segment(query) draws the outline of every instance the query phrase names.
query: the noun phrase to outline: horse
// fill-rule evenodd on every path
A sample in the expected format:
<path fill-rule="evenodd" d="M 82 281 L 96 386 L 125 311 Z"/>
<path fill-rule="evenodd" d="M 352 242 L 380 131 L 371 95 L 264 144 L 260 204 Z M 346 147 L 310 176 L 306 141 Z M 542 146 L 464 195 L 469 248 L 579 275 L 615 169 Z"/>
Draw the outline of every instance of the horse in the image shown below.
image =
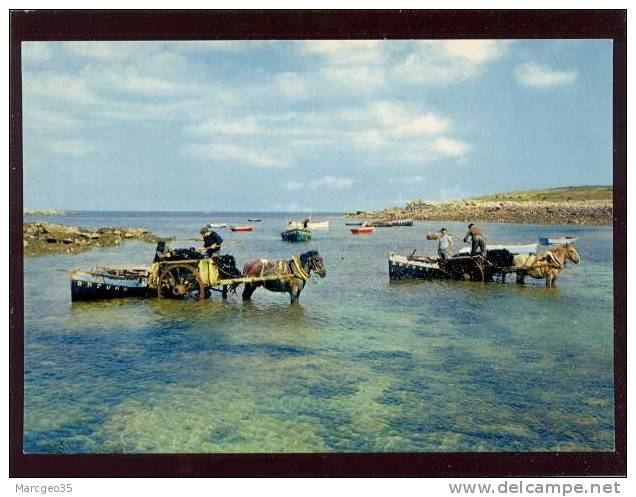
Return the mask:
<path fill-rule="evenodd" d="M 546 288 L 554 288 L 557 279 L 561 271 L 565 269 L 567 259 L 576 264 L 580 263 L 580 256 L 573 246 L 566 244 L 553 249 L 547 250 L 541 254 L 531 255 L 522 254 L 514 256 L 512 265 L 516 268 L 517 284 L 524 284 L 526 275 L 536 279 L 546 279 Z"/>
<path fill-rule="evenodd" d="M 313 270 L 321 277 L 326 277 L 326 271 L 322 259 L 317 250 L 312 250 L 294 257 L 290 260 L 284 260 L 270 261 L 262 259 L 247 262 L 243 267 L 243 277 L 283 276 L 283 278 L 245 284 L 242 296 L 243 300 L 249 300 L 257 287 L 262 286 L 273 292 L 289 292 L 292 304 L 297 303 L 301 293 Z"/>

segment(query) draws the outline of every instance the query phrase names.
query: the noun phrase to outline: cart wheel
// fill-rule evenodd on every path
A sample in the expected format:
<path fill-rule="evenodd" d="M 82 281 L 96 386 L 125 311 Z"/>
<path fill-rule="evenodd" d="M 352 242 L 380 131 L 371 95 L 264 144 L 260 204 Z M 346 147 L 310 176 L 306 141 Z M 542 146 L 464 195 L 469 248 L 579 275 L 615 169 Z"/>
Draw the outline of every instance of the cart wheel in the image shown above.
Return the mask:
<path fill-rule="evenodd" d="M 205 297 L 205 287 L 197 271 L 190 266 L 185 264 L 176 264 L 164 269 L 160 275 L 157 289 L 159 298 L 186 299 L 196 299 L 203 300 Z"/>
<path fill-rule="evenodd" d="M 484 282 L 485 280 L 485 274 L 483 260 L 479 259 L 478 259 L 474 261 L 475 265 L 475 266 L 472 273 L 472 279 L 473 281 Z"/>

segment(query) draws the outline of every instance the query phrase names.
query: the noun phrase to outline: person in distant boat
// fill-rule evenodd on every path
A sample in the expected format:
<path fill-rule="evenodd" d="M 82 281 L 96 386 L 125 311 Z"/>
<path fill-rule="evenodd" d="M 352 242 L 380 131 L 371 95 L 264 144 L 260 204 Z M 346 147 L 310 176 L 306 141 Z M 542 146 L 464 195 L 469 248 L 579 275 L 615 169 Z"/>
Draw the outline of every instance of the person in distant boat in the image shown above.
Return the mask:
<path fill-rule="evenodd" d="M 453 239 L 448 233 L 446 228 L 442 228 L 440 231 L 440 236 L 438 239 L 438 247 L 437 251 L 438 255 L 441 260 L 445 260 L 451 258 L 451 249 L 454 243 Z"/>
<path fill-rule="evenodd" d="M 305 218 L 307 219 L 304 219 L 303 224 L 303 228 L 306 229 L 307 229 L 309 221 L 309 218 Z"/>
<path fill-rule="evenodd" d="M 486 252 L 486 248 L 485 239 L 480 229 L 472 223 L 468 225 L 468 230 L 462 241 L 467 242 L 470 237 L 471 240 L 471 256 L 479 255 L 485 256 Z"/>
<path fill-rule="evenodd" d="M 202 228 L 200 232 L 203 238 L 203 248 L 204 256 L 209 258 L 218 255 L 220 252 L 223 241 L 222 237 L 217 233 L 210 228 L 209 225 Z"/>

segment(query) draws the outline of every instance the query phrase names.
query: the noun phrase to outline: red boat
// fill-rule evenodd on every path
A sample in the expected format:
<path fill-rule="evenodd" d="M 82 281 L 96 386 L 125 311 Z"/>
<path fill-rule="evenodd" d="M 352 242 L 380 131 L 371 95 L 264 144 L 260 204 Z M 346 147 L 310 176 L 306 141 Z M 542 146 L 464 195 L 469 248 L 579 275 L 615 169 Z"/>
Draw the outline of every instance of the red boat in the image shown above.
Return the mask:
<path fill-rule="evenodd" d="M 374 227 L 372 226 L 360 226 L 362 227 L 355 228 L 351 228 L 352 235 L 353 234 L 370 234 L 374 232 Z"/>
<path fill-rule="evenodd" d="M 253 227 L 250 225 L 246 225 L 242 226 L 231 226 L 231 231 L 236 232 L 249 232 L 253 231 Z"/>

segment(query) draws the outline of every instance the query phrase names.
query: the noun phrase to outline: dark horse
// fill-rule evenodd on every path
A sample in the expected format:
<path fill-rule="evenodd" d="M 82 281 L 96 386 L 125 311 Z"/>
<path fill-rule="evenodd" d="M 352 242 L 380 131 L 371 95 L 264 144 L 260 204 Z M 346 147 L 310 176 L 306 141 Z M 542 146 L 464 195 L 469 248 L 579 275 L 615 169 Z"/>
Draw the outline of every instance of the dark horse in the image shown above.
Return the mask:
<path fill-rule="evenodd" d="M 271 291 L 278 292 L 289 292 L 291 299 L 291 303 L 296 303 L 312 271 L 316 271 L 322 278 L 327 274 L 321 257 L 317 250 L 312 250 L 288 260 L 269 261 L 262 259 L 247 262 L 243 267 L 243 277 L 281 276 L 281 279 L 274 279 L 266 281 L 253 283 L 246 283 L 242 294 L 243 300 L 249 300 L 257 287 L 262 286 Z"/>

